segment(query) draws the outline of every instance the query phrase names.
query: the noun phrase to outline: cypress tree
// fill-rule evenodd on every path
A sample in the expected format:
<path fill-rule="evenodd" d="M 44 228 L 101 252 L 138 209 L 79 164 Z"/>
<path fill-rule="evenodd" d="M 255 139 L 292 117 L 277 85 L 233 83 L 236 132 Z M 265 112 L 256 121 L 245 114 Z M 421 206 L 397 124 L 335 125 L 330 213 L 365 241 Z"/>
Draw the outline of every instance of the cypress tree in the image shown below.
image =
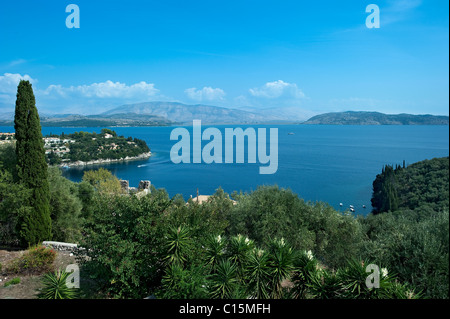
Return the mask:
<path fill-rule="evenodd" d="M 51 224 L 49 200 L 50 200 L 47 165 L 45 158 L 44 144 L 41 129 L 40 121 L 37 109 L 31 83 L 28 81 L 21 80 L 18 86 L 14 122 L 16 142 L 17 174 L 17 181 L 32 191 L 30 199 L 30 205 L 32 208 L 29 214 L 20 217 L 19 232 L 23 244 L 33 245 L 51 239 Z"/>

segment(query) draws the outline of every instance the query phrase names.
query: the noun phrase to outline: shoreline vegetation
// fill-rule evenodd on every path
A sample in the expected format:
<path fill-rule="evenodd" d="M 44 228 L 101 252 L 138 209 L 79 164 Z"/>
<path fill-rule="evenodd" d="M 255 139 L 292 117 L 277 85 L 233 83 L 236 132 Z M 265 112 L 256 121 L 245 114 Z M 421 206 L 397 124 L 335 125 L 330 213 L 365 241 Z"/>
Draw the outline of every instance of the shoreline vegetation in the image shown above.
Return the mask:
<path fill-rule="evenodd" d="M 103 128 L 99 134 L 95 133 L 89 133 L 81 131 L 70 134 L 59 134 L 61 135 L 50 134 L 42 138 L 44 146 L 45 156 L 46 161 L 50 166 L 69 167 L 86 166 L 147 159 L 152 156 L 150 149 L 144 140 L 130 137 L 119 136 L 112 129 Z M 0 133 L 0 144 L 16 142 L 15 133 Z"/>
<path fill-rule="evenodd" d="M 146 152 L 148 153 L 144 153 L 137 156 L 130 157 L 128 156 L 124 158 L 114 159 L 103 159 L 86 161 L 79 161 L 66 163 L 62 163 L 55 166 L 63 168 L 68 167 L 78 167 L 82 166 L 101 165 L 106 165 L 111 163 L 124 162 L 131 161 L 142 160 L 150 158 L 152 153 L 150 152 Z"/>

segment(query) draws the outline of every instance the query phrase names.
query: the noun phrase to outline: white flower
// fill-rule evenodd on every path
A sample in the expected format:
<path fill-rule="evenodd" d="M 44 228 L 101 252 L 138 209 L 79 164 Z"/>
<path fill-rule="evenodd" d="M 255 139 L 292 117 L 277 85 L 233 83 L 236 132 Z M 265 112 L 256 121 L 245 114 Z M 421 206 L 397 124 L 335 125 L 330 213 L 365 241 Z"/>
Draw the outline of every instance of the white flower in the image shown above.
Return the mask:
<path fill-rule="evenodd" d="M 388 272 L 387 268 L 383 268 L 381 269 L 382 275 L 383 277 L 387 277 L 388 273 Z"/>
<path fill-rule="evenodd" d="M 313 255 L 311 250 L 308 250 L 306 254 L 308 259 L 311 260 L 313 259 Z"/>
<path fill-rule="evenodd" d="M 218 235 L 216 238 L 217 242 L 220 243 L 221 243 L 222 237 L 221 239 L 221 235 Z"/>
<path fill-rule="evenodd" d="M 249 244 L 250 241 L 249 238 L 246 238 L 245 241 L 246 244 Z"/>

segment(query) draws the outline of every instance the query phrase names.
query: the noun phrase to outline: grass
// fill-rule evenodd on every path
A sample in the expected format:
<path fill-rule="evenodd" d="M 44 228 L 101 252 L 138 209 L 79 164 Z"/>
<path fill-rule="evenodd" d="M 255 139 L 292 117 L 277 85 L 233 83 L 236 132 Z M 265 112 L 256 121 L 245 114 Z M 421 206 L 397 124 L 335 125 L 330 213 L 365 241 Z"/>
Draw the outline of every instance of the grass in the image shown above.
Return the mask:
<path fill-rule="evenodd" d="M 15 285 L 20 283 L 21 281 L 22 280 L 18 277 L 16 277 L 12 279 L 6 282 L 5 281 L 4 287 L 7 287 L 11 285 Z"/>

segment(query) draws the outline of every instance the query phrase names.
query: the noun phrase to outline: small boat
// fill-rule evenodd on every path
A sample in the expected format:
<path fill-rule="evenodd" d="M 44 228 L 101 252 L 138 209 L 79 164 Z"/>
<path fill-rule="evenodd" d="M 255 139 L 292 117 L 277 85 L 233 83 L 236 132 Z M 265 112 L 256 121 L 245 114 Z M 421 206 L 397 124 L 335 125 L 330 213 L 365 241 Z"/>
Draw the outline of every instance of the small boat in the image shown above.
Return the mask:
<path fill-rule="evenodd" d="M 366 208 L 366 205 L 361 206 L 364 208 Z"/>
<path fill-rule="evenodd" d="M 293 132 L 289 132 L 288 135 L 294 135 L 294 133 Z"/>
<path fill-rule="evenodd" d="M 353 212 L 355 211 L 353 207 L 350 207 L 350 211 Z"/>
<path fill-rule="evenodd" d="M 341 208 L 343 205 L 343 203 L 338 204 L 340 205 Z"/>

